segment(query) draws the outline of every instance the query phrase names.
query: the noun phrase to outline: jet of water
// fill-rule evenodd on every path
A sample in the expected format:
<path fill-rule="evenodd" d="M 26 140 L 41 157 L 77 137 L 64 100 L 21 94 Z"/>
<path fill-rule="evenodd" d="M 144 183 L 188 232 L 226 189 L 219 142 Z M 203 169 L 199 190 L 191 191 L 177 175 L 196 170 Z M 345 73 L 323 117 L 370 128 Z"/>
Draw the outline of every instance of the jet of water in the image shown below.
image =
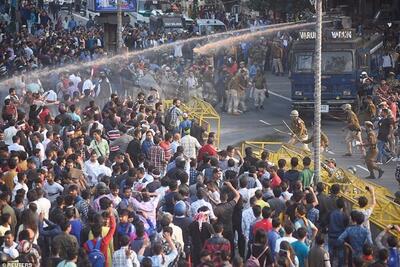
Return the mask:
<path fill-rule="evenodd" d="M 279 27 L 269 28 L 259 31 L 248 33 L 243 34 L 238 36 L 234 36 L 227 39 L 221 40 L 214 42 L 206 44 L 200 47 L 194 48 L 194 52 L 198 54 L 205 55 L 211 54 L 215 53 L 215 50 L 222 47 L 230 47 L 240 42 L 252 40 L 256 38 L 256 37 L 269 35 L 276 32 L 281 31 L 286 31 L 315 26 L 315 23 L 302 23 L 298 24 L 290 25 L 286 25 Z"/>
<path fill-rule="evenodd" d="M 47 77 L 52 74 L 58 74 L 62 72 L 72 72 L 86 68 L 91 68 L 97 65 L 116 64 L 116 63 L 120 64 L 125 61 L 145 54 L 163 51 L 172 49 L 175 45 L 182 45 L 188 43 L 205 41 L 206 39 L 209 45 L 229 40 L 236 40 L 235 38 L 250 36 L 264 35 L 269 30 L 273 32 L 294 29 L 290 27 L 299 28 L 304 27 L 308 24 L 300 24 L 297 22 L 291 22 L 289 23 L 283 23 L 244 29 L 228 31 L 227 32 L 217 33 L 205 36 L 197 37 L 165 44 L 159 46 L 131 52 L 119 54 L 111 57 L 106 57 L 92 61 L 78 64 L 71 64 L 53 69 L 47 68 L 34 71 L 10 78 L 0 82 L 0 90 L 5 89 L 12 85 L 16 81 L 24 77 L 26 81 L 36 81 L 42 78 Z M 221 41 L 217 39 L 226 38 L 226 36 L 230 36 L 228 38 Z M 240 35 L 235 37 L 231 35 Z M 204 46 L 200 48 L 206 47 Z M 254 33 L 247 33 L 252 32 Z"/>

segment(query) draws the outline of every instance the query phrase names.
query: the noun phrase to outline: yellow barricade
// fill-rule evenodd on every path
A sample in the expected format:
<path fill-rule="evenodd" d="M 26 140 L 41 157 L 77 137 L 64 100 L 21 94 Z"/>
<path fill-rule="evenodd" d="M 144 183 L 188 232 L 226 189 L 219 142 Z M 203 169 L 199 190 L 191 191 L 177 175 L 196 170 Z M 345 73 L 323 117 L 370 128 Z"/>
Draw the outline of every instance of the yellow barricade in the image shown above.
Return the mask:
<path fill-rule="evenodd" d="M 334 184 L 339 184 L 341 188 L 341 195 L 348 201 L 353 204 L 355 209 L 357 209 L 358 203 L 357 201 L 360 196 L 364 196 L 369 197 L 370 194 L 366 191 L 366 186 L 373 186 L 375 190 L 377 203 L 369 220 L 378 227 L 382 229 L 390 224 L 395 225 L 400 225 L 400 207 L 397 203 L 393 202 L 394 197 L 392 193 L 384 187 L 383 187 L 372 182 L 362 180 L 348 171 L 338 167 L 330 176 L 326 169 L 322 167 L 321 170 L 321 180 L 326 186 L 327 191 Z M 301 148 L 278 142 L 260 142 L 246 141 L 242 143 L 242 152 L 243 154 L 246 147 L 252 147 L 255 155 L 259 156 L 264 150 L 268 150 L 270 154 L 269 160 L 277 165 L 278 159 L 285 159 L 288 163 L 292 157 L 297 157 L 302 160 L 305 156 L 309 156 L 312 159 L 310 152 L 302 150 Z M 299 160 L 300 169 L 303 161 Z"/>
<path fill-rule="evenodd" d="M 183 112 L 188 113 L 189 119 L 195 119 L 199 124 L 201 126 L 205 129 L 207 133 L 211 132 L 215 132 L 216 140 L 216 146 L 219 146 L 220 142 L 220 129 L 221 125 L 220 120 L 220 116 L 215 110 L 212 105 L 205 101 L 197 97 L 193 97 L 188 103 L 182 103 L 180 108 Z M 173 100 L 164 100 L 163 104 L 166 110 L 167 109 L 172 106 Z"/>

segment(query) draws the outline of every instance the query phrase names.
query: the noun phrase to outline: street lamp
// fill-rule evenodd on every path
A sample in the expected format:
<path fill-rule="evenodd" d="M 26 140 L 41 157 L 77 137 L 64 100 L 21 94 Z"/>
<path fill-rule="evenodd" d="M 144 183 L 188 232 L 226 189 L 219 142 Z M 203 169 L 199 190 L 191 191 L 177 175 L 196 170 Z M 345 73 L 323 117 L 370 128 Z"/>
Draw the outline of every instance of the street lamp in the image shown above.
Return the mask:
<path fill-rule="evenodd" d="M 321 143 L 321 69 L 322 47 L 322 0 L 309 0 L 315 2 L 316 18 L 316 27 L 315 50 L 315 54 L 314 77 L 315 81 L 314 102 L 314 127 L 313 131 L 314 139 L 314 184 L 317 184 L 320 180 L 321 158 L 321 149 L 320 151 Z"/>

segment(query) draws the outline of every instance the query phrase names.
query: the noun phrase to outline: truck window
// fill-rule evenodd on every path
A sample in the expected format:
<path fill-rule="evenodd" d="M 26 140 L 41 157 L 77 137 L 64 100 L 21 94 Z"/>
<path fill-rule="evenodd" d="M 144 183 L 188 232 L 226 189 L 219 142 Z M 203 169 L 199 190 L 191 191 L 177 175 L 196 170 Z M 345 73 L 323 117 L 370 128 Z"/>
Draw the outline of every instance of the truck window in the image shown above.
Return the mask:
<path fill-rule="evenodd" d="M 313 53 L 309 52 L 311 53 L 296 53 L 294 58 L 295 60 L 295 68 L 294 72 L 312 72 L 313 68 Z"/>
<path fill-rule="evenodd" d="M 352 72 L 353 68 L 353 57 L 351 52 L 333 51 L 335 52 L 323 52 L 322 55 L 322 72 L 325 73 L 341 73 Z"/>

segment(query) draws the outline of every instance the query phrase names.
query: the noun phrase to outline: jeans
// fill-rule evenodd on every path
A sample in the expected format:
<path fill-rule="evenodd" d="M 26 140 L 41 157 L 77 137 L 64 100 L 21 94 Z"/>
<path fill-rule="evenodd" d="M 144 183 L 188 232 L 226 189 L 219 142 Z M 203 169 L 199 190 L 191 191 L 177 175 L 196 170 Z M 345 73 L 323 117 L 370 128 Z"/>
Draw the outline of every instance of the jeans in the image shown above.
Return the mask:
<path fill-rule="evenodd" d="M 390 153 L 389 153 L 385 150 L 385 146 L 386 142 L 381 140 L 378 140 L 377 145 L 378 149 L 378 153 L 377 160 L 379 162 L 383 162 L 384 158 L 384 157 L 388 158 L 390 157 Z"/>

